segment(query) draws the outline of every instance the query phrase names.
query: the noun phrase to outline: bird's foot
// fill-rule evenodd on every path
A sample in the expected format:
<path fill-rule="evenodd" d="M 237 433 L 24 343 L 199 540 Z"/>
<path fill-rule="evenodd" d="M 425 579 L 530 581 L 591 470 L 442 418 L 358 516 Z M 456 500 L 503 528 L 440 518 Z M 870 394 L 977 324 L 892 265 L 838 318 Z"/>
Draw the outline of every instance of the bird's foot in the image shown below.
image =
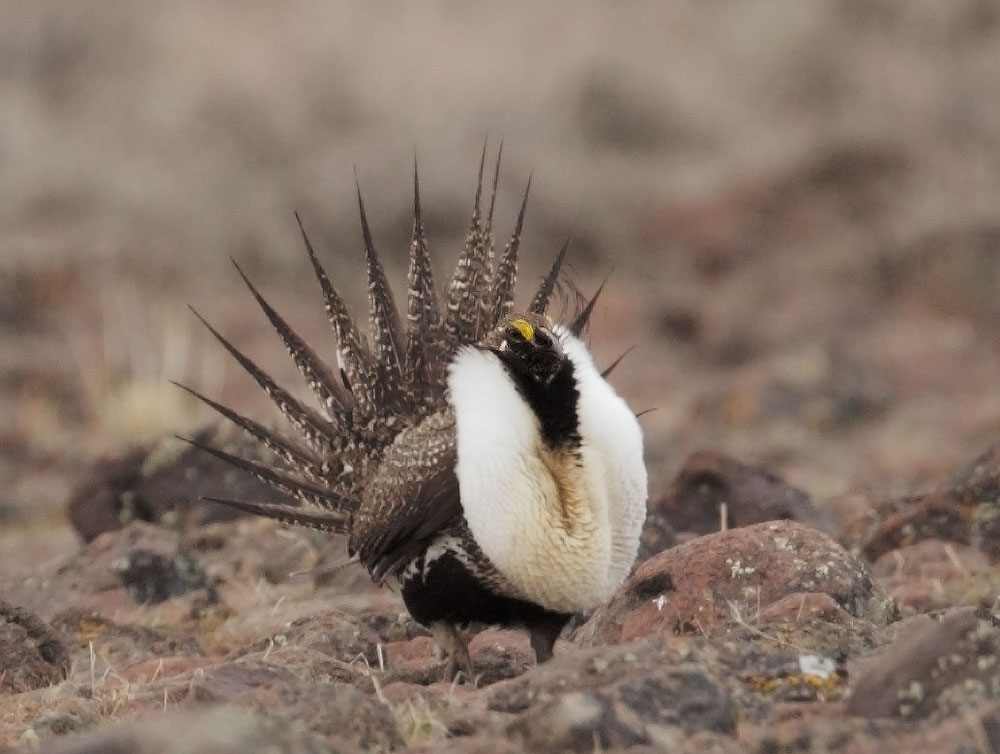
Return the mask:
<path fill-rule="evenodd" d="M 466 683 L 474 686 L 475 680 L 471 658 L 467 643 L 453 624 L 444 622 L 431 623 L 431 632 L 438 646 L 445 654 L 447 658 L 445 669 L 445 680 L 454 681 L 463 676 Z"/>

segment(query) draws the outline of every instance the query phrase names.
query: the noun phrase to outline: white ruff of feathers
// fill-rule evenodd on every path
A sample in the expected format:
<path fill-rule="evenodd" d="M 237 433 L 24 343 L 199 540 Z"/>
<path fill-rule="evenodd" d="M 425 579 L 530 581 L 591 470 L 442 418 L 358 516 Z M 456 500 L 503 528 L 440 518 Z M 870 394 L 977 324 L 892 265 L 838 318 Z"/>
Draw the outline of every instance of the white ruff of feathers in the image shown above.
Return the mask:
<path fill-rule="evenodd" d="M 639 537 L 646 513 L 647 483 L 641 431 L 633 412 L 600 374 L 584 344 L 561 325 L 554 329 L 572 363 L 579 396 L 577 408 L 581 441 L 578 459 L 569 453 L 553 453 L 542 444 L 539 421 L 494 353 L 474 348 L 461 349 L 450 365 L 448 379 L 449 397 L 455 412 L 457 436 L 457 472 L 464 515 L 474 538 L 497 569 L 524 598 L 556 612 L 582 612 L 605 602 L 626 578 L 637 555 Z"/>

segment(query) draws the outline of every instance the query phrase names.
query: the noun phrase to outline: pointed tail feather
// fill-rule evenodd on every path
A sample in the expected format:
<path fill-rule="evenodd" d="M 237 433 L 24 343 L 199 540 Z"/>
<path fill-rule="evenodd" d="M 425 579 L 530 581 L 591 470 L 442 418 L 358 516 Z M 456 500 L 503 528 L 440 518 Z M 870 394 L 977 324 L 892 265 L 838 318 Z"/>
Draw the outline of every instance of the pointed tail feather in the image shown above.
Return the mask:
<path fill-rule="evenodd" d="M 370 325 L 378 373 L 379 400 L 383 395 L 393 395 L 398 389 L 401 378 L 401 370 L 403 351 L 398 312 L 393 299 L 392 292 L 374 246 L 366 214 L 359 183 L 355 174 L 358 203 L 366 256 Z"/>
<path fill-rule="evenodd" d="M 494 214 L 503 149 L 503 140 L 499 144 L 494 167 L 494 172 L 489 207 L 486 217 L 485 222 L 484 232 L 487 237 L 490 237 L 493 231 L 493 224 Z"/>
<path fill-rule="evenodd" d="M 209 454 L 247 472 L 275 489 L 290 495 L 306 503 L 326 510 L 347 513 L 357 508 L 357 502 L 351 498 L 339 495 L 328 489 L 304 482 L 279 473 L 268 467 L 189 438 L 180 437 L 178 438 Z"/>
<path fill-rule="evenodd" d="M 349 527 L 349 515 L 342 514 L 334 511 L 315 511 L 294 506 L 275 503 L 263 503 L 212 497 L 205 496 L 201 500 L 225 505 L 250 514 L 271 518 L 289 524 L 303 526 L 331 533 L 346 533 Z"/>
<path fill-rule="evenodd" d="M 570 241 L 567 239 L 540 285 L 529 306 L 529 312 L 540 315 L 545 314 L 560 273 L 561 269 L 569 248 Z"/>
<path fill-rule="evenodd" d="M 414 194 L 413 227 L 409 258 L 407 301 L 407 317 L 410 330 L 424 332 L 439 325 L 441 314 L 430 261 L 430 254 L 422 221 L 417 165 L 415 160 L 414 165 Z"/>
<path fill-rule="evenodd" d="M 503 150 L 502 140 L 498 147 L 495 163 L 489 207 L 486 217 L 482 235 L 484 250 L 482 256 L 483 274 L 480 282 L 479 305 L 479 331 L 477 335 L 477 339 L 485 334 L 495 326 L 493 318 L 493 292 L 495 283 L 494 258 L 494 245 L 493 222 Z"/>
<path fill-rule="evenodd" d="M 627 356 L 634 350 L 635 346 L 630 346 L 621 354 L 607 367 L 601 372 L 601 377 L 605 379 L 616 369 L 626 356 Z"/>
<path fill-rule="evenodd" d="M 569 328 L 573 334 L 579 336 L 586 327 L 589 322 L 590 317 L 594 309 L 595 305 L 610 277 L 610 274 L 601 284 L 583 309 L 577 316 Z"/>
<path fill-rule="evenodd" d="M 315 481 L 323 480 L 331 474 L 329 463 L 322 462 L 311 453 L 268 429 L 262 425 L 207 397 L 195 390 L 172 379 L 170 382 L 204 403 L 231 421 L 281 459 L 292 469 L 309 477 Z"/>
<path fill-rule="evenodd" d="M 254 379 L 277 406 L 281 412 L 303 435 L 315 452 L 325 454 L 337 449 L 340 443 L 332 433 L 330 423 L 300 402 L 280 386 L 251 360 L 236 348 L 198 313 L 193 307 L 189 307 L 194 314 L 223 346 Z"/>
<path fill-rule="evenodd" d="M 415 403 L 423 403 L 427 396 L 432 379 L 427 360 L 433 356 L 428 352 L 427 343 L 441 324 L 441 314 L 430 259 L 430 253 L 424 230 L 421 212 L 418 167 L 414 158 L 414 193 L 413 226 L 408 265 L 406 350 L 404 360 L 404 380 L 413 395 Z"/>
<path fill-rule="evenodd" d="M 500 321 L 510 314 L 513 308 L 516 285 L 518 253 L 532 176 L 529 175 L 524 191 L 520 208 L 514 229 L 507 243 L 503 254 L 497 267 L 494 283 L 494 292 L 492 326 L 496 326 Z"/>
<path fill-rule="evenodd" d="M 484 143 L 479 169 L 473 212 L 465 245 L 455 268 L 449 288 L 445 326 L 447 334 L 455 343 L 468 343 L 477 341 L 481 334 L 480 302 L 492 285 L 486 278 L 485 258 L 487 245 L 482 225 L 481 202 L 486 150 Z"/>
<path fill-rule="evenodd" d="M 231 260 L 243 280 L 286 346 L 288 352 L 309 386 L 326 410 L 329 417 L 333 419 L 353 402 L 352 398 L 347 394 L 340 382 L 329 367 L 268 303 L 259 292 L 235 260 Z"/>
<path fill-rule="evenodd" d="M 347 385 L 362 411 L 368 415 L 374 412 L 373 396 L 370 389 L 372 378 L 368 354 L 364 347 L 366 342 L 360 333 L 343 300 L 332 285 L 314 250 L 298 214 L 295 214 L 307 252 L 322 290 L 328 317 L 338 342 L 338 358 L 341 370 L 346 379 Z"/>

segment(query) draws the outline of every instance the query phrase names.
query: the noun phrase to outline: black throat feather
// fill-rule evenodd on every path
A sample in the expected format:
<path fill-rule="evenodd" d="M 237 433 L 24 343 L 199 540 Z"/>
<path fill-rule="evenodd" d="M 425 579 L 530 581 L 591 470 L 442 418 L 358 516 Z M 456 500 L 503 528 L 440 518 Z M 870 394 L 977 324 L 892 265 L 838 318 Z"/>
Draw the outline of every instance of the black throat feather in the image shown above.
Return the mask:
<path fill-rule="evenodd" d="M 500 355 L 500 360 L 513 380 L 517 389 L 539 420 L 542 437 L 546 445 L 553 450 L 578 448 L 581 442 L 577 409 L 579 394 L 572 361 L 566 358 L 550 382 L 545 384 L 526 372 L 516 363 Z"/>

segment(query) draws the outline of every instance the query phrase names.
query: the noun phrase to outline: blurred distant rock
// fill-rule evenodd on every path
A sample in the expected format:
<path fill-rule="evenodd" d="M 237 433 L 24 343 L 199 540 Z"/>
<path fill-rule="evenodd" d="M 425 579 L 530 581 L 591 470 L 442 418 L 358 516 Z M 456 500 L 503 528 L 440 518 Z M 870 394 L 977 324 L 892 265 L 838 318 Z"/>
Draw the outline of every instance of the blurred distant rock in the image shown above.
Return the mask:
<path fill-rule="evenodd" d="M 767 521 L 783 519 L 794 520 L 828 532 L 832 526 L 827 515 L 806 493 L 787 484 L 773 473 L 714 451 L 700 451 L 689 456 L 665 494 L 650 505 L 650 509 L 660 514 L 678 531 L 705 534 L 719 530 L 723 524 L 722 511 L 725 507 L 725 525 L 734 528 Z"/>
<path fill-rule="evenodd" d="M 929 539 L 950 541 L 976 546 L 994 562 L 1000 560 L 1000 442 L 990 448 L 949 481 L 931 492 L 878 503 L 854 521 L 848 534 L 849 541 L 873 561 L 889 552 Z"/>
<path fill-rule="evenodd" d="M 68 502 L 68 516 L 78 532 L 86 542 L 106 531 L 120 528 L 132 520 L 138 520 L 180 526 L 192 523 L 233 519 L 241 514 L 226 506 L 202 502 L 202 496 L 256 499 L 285 500 L 284 496 L 272 490 L 249 475 L 210 455 L 179 440 L 172 438 L 128 450 L 121 455 L 95 462 Z M 238 444 L 232 451 L 252 454 L 258 450 L 248 444 Z M 211 430 L 198 434 L 201 441 L 210 441 Z"/>

